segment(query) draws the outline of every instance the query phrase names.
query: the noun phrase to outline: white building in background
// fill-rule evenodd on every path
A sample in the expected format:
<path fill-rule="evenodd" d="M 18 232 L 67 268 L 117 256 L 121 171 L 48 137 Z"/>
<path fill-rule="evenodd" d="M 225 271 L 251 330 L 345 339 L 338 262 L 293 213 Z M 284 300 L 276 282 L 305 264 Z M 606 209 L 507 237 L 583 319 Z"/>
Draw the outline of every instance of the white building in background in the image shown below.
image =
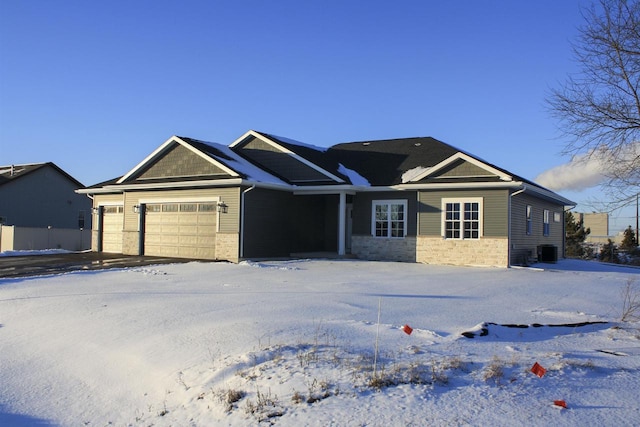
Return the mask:
<path fill-rule="evenodd" d="M 624 234 L 624 230 L 614 235 L 611 235 L 609 229 L 609 213 L 593 213 L 576 213 L 577 220 L 583 221 L 583 226 L 592 230 L 585 240 L 586 243 L 599 244 L 606 244 L 609 239 L 618 245 L 623 242 Z"/>

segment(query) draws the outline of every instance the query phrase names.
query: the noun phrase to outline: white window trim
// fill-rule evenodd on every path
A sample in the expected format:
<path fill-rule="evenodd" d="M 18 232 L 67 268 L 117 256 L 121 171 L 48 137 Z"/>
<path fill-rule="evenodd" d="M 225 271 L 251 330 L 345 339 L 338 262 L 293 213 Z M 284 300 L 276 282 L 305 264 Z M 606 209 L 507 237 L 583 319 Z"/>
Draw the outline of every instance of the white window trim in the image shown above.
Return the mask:
<path fill-rule="evenodd" d="M 545 209 L 544 211 L 543 209 L 543 236 L 545 237 L 549 237 L 551 233 L 550 230 L 550 210 Z"/>
<path fill-rule="evenodd" d="M 408 222 L 408 199 L 390 199 L 388 200 L 373 200 L 371 208 L 371 236 L 375 238 L 388 239 L 402 239 L 407 236 Z M 389 235 L 385 236 L 376 236 L 376 206 L 381 205 L 393 205 L 391 204 L 399 205 L 403 205 L 404 213 L 404 218 L 403 222 L 404 224 L 402 237 L 393 237 Z M 389 227 L 389 234 L 391 230 L 391 227 Z"/>
<path fill-rule="evenodd" d="M 483 236 L 484 223 L 483 210 L 483 197 L 462 197 L 460 198 L 442 198 L 441 203 L 441 235 L 443 239 L 450 240 L 480 240 Z M 465 239 L 463 229 L 461 229 L 460 238 L 446 238 L 446 207 L 447 203 L 460 203 L 462 206 L 465 203 L 478 203 L 478 228 L 478 238 L 469 238 Z M 461 218 L 461 223 L 464 222 Z M 464 213 L 462 209 L 461 214 Z"/>

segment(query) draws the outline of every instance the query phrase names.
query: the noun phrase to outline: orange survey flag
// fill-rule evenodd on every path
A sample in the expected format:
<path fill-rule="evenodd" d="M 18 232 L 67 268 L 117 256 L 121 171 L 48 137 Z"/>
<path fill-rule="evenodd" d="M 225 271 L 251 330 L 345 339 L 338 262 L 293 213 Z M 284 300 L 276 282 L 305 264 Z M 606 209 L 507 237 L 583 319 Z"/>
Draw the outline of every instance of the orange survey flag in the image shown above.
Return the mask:
<path fill-rule="evenodd" d="M 543 367 L 537 362 L 536 362 L 531 369 L 531 372 L 541 378 L 545 375 L 546 371 L 547 370 Z"/>
<path fill-rule="evenodd" d="M 567 407 L 566 402 L 563 400 L 554 400 L 554 405 L 557 406 L 561 407 L 566 409 Z"/>

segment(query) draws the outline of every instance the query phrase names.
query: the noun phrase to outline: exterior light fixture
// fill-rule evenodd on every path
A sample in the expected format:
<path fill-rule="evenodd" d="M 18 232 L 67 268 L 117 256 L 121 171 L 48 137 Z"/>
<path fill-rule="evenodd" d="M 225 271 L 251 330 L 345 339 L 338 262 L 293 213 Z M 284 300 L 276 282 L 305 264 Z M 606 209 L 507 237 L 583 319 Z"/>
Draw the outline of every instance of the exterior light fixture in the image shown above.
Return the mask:
<path fill-rule="evenodd" d="M 220 213 L 227 213 L 228 211 L 228 204 L 227 206 L 223 201 L 217 203 L 217 211 Z"/>
<path fill-rule="evenodd" d="M 133 212 L 135 213 L 139 213 L 140 209 L 140 205 L 133 205 Z"/>
<path fill-rule="evenodd" d="M 98 207 L 94 207 L 91 210 L 93 215 L 94 214 L 98 214 L 99 210 L 99 208 Z"/>

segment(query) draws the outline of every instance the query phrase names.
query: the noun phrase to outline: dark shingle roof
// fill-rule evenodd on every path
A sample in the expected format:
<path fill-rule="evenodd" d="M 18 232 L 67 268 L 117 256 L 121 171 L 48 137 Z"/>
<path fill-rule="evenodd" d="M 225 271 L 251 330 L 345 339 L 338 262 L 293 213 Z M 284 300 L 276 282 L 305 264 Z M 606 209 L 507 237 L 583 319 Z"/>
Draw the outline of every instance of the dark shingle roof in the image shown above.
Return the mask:
<path fill-rule="evenodd" d="M 328 150 L 328 154 L 346 167 L 356 171 L 375 186 L 393 185 L 402 183 L 402 174 L 417 167 L 432 167 L 460 151 L 456 148 L 430 137 L 415 137 L 411 138 L 355 142 L 338 144 L 333 146 Z"/>
<path fill-rule="evenodd" d="M 221 150 L 213 146 L 212 143 L 191 138 L 187 137 L 179 136 L 177 137 L 193 146 L 199 150 L 207 154 L 213 158 L 217 160 L 225 159 L 226 160 L 233 160 L 232 158 Z"/>
<path fill-rule="evenodd" d="M 60 168 L 52 162 L 45 162 L 47 163 L 42 163 L 19 165 L 0 166 L 0 185 L 2 185 L 20 178 L 44 167 L 51 167 L 79 187 L 84 187 L 84 185 Z"/>
<path fill-rule="evenodd" d="M 286 149 L 294 153 L 298 156 L 319 167 L 325 171 L 342 179 L 346 182 L 349 182 L 348 177 L 338 172 L 339 166 L 337 159 L 330 155 L 327 149 L 307 144 L 286 138 L 258 131 L 253 131 L 275 142 Z M 323 184 L 327 184 L 326 180 L 322 180 L 317 182 L 307 182 L 306 185 Z M 286 181 L 287 179 L 275 171 L 268 171 Z M 260 167 L 264 167 L 264 165 L 257 165 Z"/>
<path fill-rule="evenodd" d="M 105 181 L 86 187 L 88 189 L 94 189 L 101 188 L 107 185 L 113 185 L 117 183 L 122 177 L 123 176 L 118 176 L 120 177 L 113 178 L 109 180 Z"/>

